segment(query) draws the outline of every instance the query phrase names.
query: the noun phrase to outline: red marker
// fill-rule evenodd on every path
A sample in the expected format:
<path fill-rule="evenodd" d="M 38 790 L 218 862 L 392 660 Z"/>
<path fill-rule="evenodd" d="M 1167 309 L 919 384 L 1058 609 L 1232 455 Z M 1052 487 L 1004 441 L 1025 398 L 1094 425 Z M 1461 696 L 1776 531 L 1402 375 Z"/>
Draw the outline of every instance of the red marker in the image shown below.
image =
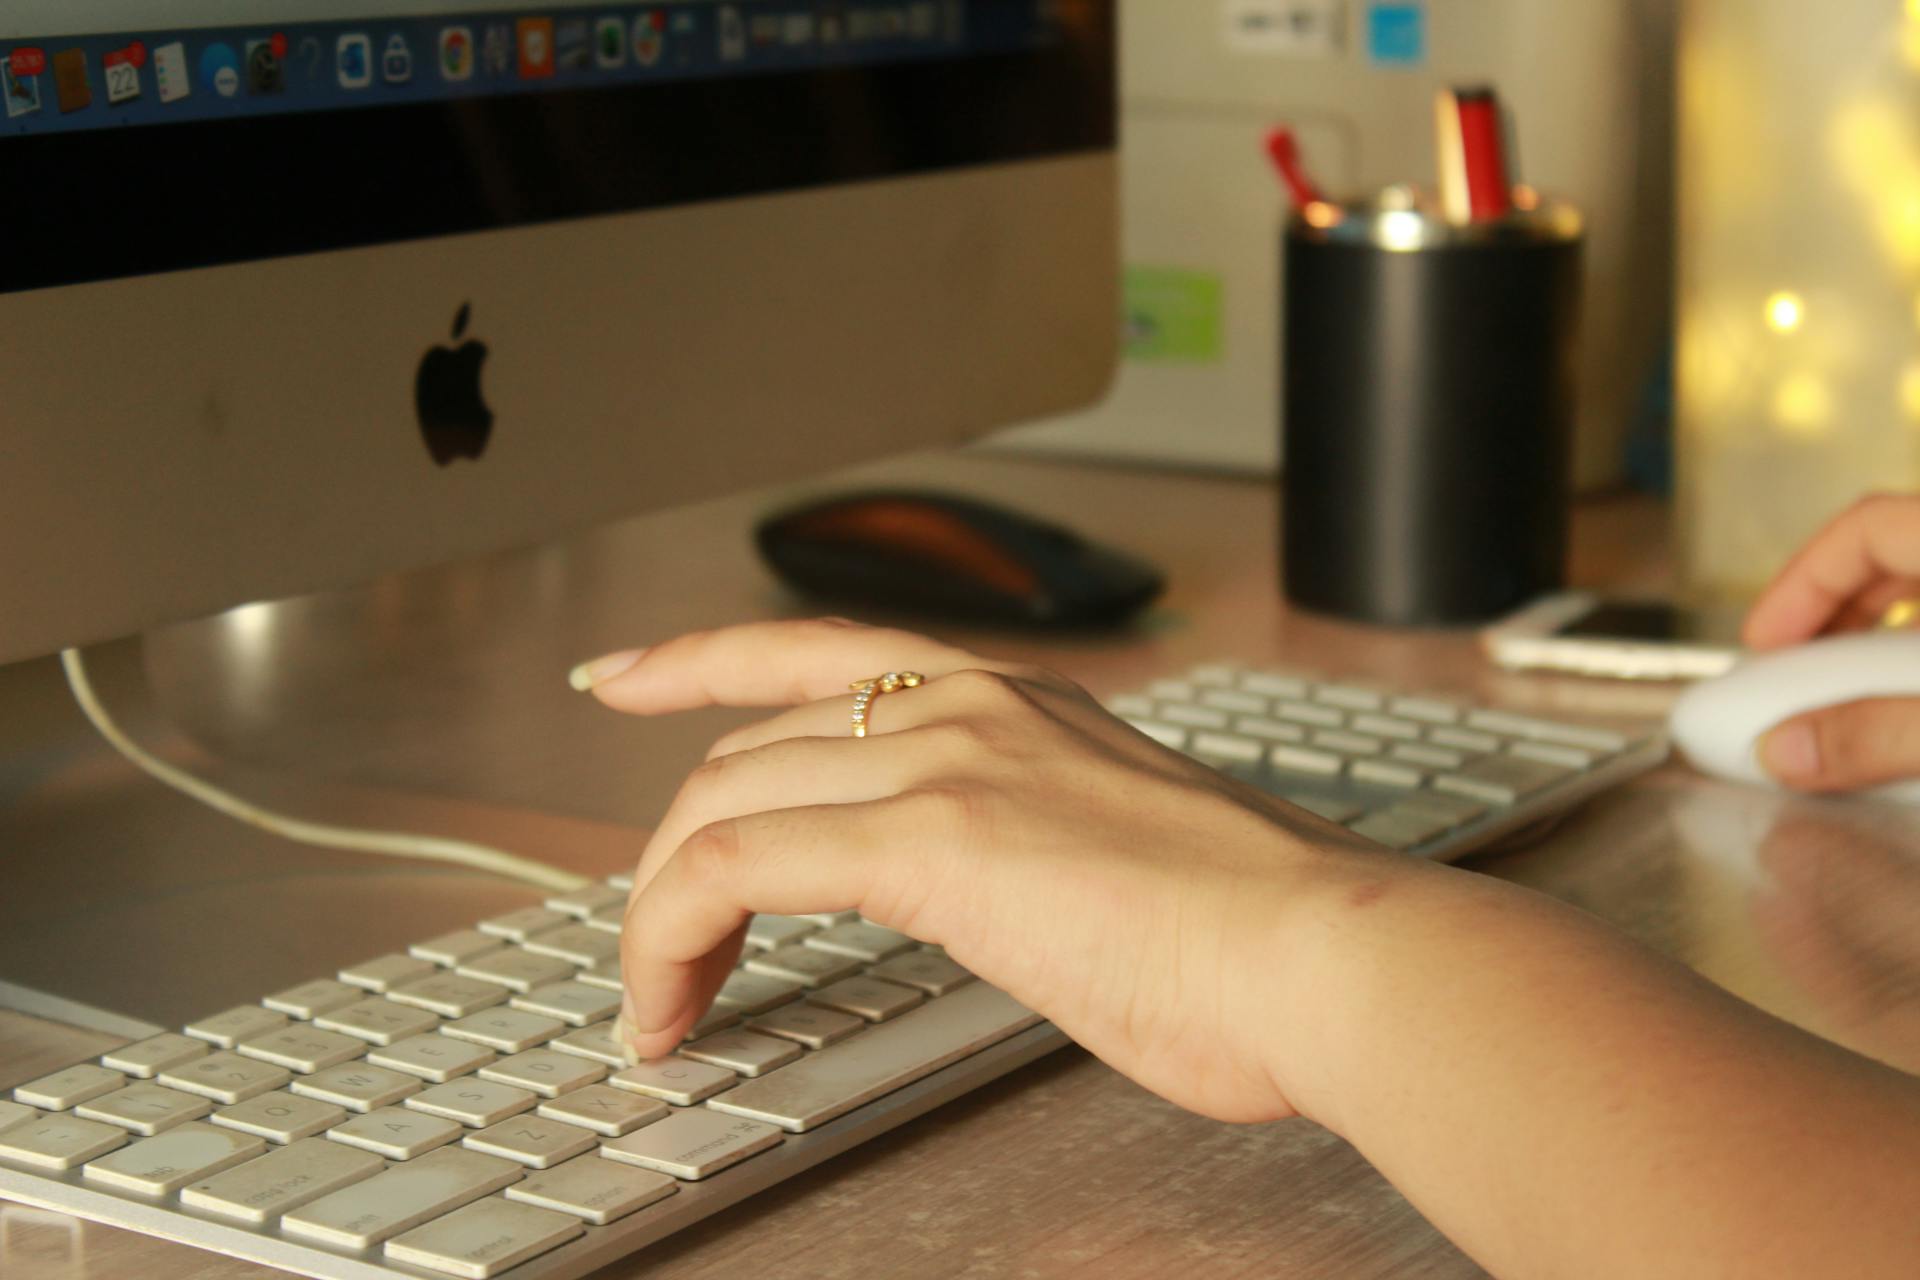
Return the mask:
<path fill-rule="evenodd" d="M 1297 209 L 1321 201 L 1323 197 L 1318 188 L 1306 174 L 1296 138 L 1290 128 L 1282 126 L 1273 130 L 1267 137 L 1267 153 Z"/>
<path fill-rule="evenodd" d="M 1460 131 L 1471 216 L 1474 221 L 1498 219 L 1512 210 L 1511 185 L 1499 103 L 1492 89 L 1460 91 L 1458 98 Z"/>

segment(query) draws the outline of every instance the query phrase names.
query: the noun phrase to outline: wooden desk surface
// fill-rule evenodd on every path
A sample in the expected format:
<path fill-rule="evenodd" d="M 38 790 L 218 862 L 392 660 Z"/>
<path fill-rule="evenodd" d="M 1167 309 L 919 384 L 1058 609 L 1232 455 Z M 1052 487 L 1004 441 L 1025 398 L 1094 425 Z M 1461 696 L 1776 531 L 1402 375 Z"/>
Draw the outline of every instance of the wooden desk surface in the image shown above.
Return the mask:
<path fill-rule="evenodd" d="M 177 627 L 100 656 L 123 679 L 141 659 L 163 715 L 204 748 L 314 800 L 387 788 L 445 798 L 449 826 L 511 827 L 521 810 L 559 817 L 545 855 L 596 871 L 620 865 L 708 741 L 745 713 L 702 713 L 653 724 L 614 716 L 567 690 L 563 674 L 578 659 L 696 627 L 815 611 L 783 594 L 751 556 L 744 530 L 787 494 L 734 500 L 624 523 L 554 546 Z M 1186 1114 L 1144 1093 L 1080 1051 L 1068 1049 L 605 1271 L 606 1277 L 835 1276 L 1465 1276 L 1481 1274 L 1346 1145 L 1305 1121 L 1232 1128 Z M 1581 810 L 1542 843 L 1474 864 L 1579 903 L 1775 1013 L 1912 1071 L 1920 1062 L 1920 827 L 1908 812 L 1791 800 L 1709 782 L 1674 765 Z M 1258 482 L 970 456 L 906 459 L 837 482 L 935 482 L 1037 510 L 1162 562 L 1174 586 L 1154 615 L 1124 637 L 942 632 L 977 649 L 1047 662 L 1106 694 L 1203 659 L 1281 662 L 1587 717 L 1656 718 L 1665 711 L 1666 691 L 1500 674 L 1482 664 L 1469 635 L 1369 631 L 1289 612 L 1276 591 L 1273 489 Z M 294 978 L 422 934 L 421 912 L 468 920 L 511 889 L 381 868 L 344 882 L 341 860 L 257 842 L 133 781 L 89 744 L 46 662 L 0 669 L 0 842 L 59 841 L 87 851 L 102 878 L 144 874 L 123 838 L 220 845 L 219 874 L 197 889 L 233 929 L 268 928 Z M 273 1273 L 132 1234 L 0 1205 L 0 1272 L 9 1277 L 253 1277 Z M 1620 498 L 1579 510 L 1573 578 L 1581 584 L 1656 591 L 1667 582 L 1666 519 L 1657 503 Z M 179 885 L 148 885 L 110 909 L 36 915 L 53 882 L 16 880 L 0 902 L 0 978 L 47 949 L 138 935 L 146 903 Z M 0 1085 L 24 1078 L 35 1055 L 95 1051 L 50 1025 L 0 1022 Z M 332 900 L 359 905 L 371 883 L 395 910 L 364 912 L 331 933 L 316 925 Z M 268 989 L 253 972 L 205 986 L 205 999 Z"/>

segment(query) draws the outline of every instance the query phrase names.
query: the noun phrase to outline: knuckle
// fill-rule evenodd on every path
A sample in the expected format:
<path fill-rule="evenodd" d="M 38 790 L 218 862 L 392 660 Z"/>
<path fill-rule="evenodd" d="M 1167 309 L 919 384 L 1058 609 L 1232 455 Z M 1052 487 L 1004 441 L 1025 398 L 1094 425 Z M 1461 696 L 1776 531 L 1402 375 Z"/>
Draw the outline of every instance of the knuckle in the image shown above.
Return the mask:
<path fill-rule="evenodd" d="M 1000 671 L 974 667 L 956 671 L 947 679 L 959 685 L 969 701 L 978 705 L 999 708 L 1025 703 L 1028 697 L 1021 688 L 1017 677 Z"/>
<path fill-rule="evenodd" d="M 743 847 L 738 826 L 730 820 L 721 820 L 704 825 L 691 834 L 682 844 L 674 856 L 685 861 L 684 870 L 695 882 L 708 885 L 724 882 L 731 878 L 742 854 Z"/>

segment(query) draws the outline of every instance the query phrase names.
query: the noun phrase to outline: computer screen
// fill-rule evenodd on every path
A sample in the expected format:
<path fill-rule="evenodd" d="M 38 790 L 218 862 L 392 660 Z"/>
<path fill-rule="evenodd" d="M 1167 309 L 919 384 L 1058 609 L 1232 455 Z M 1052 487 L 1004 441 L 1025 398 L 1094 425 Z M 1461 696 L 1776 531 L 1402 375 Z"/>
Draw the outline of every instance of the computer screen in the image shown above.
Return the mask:
<path fill-rule="evenodd" d="M 578 525 L 886 452 L 946 442 L 1095 397 L 1106 384 L 1115 338 L 1113 12 L 1108 0 L 756 0 L 607 5 L 196 1 L 164 5 L 16 0 L 0 13 L 0 321 L 11 337 L 1 350 L 0 661 L 176 618 L 541 538 Z"/>

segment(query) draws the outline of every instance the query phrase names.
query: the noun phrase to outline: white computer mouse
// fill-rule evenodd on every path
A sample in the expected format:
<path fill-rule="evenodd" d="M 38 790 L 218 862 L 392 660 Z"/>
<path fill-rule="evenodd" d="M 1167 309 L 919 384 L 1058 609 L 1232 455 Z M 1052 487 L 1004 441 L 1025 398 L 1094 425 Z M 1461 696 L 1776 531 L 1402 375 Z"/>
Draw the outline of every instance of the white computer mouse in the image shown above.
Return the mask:
<path fill-rule="evenodd" d="M 1799 713 L 1876 697 L 1920 696 L 1920 632 L 1887 630 L 1815 640 L 1795 648 L 1749 658 L 1727 674 L 1699 683 L 1682 696 L 1672 711 L 1670 730 L 1675 745 L 1702 771 L 1732 780 L 1776 785 L 1757 759 L 1757 744 L 1767 731 Z M 1875 788 L 1861 795 L 1920 806 L 1920 778 Z"/>

